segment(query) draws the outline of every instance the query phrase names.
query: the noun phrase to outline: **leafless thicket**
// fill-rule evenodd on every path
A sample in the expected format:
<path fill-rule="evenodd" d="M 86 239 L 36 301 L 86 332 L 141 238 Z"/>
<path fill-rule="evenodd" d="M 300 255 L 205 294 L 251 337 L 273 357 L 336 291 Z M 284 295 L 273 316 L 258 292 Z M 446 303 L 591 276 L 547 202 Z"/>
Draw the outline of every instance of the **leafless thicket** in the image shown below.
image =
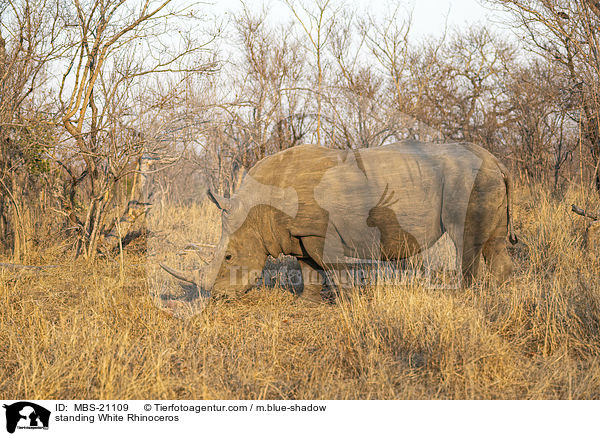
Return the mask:
<path fill-rule="evenodd" d="M 45 203 L 44 193 L 40 188 L 50 168 L 45 158 L 45 151 L 54 143 L 55 129 L 52 118 L 48 116 L 48 96 L 38 91 L 38 87 L 49 79 L 46 64 L 60 55 L 60 49 L 52 43 L 58 32 L 57 13 L 51 2 L 27 2 L 0 2 L 0 246 L 5 250 L 10 250 L 16 259 L 26 258 L 31 242 L 28 235 L 35 220 L 41 218 L 33 206 Z"/>
<path fill-rule="evenodd" d="M 239 174 L 267 155 L 306 141 L 336 148 L 373 147 L 406 138 L 440 141 L 470 141 L 482 144 L 507 162 L 512 170 L 531 181 L 546 183 L 558 196 L 570 182 L 599 185 L 600 134 L 598 110 L 599 66 L 597 55 L 599 14 L 594 3 L 569 1 L 491 1 L 519 20 L 514 30 L 525 39 L 521 45 L 486 28 L 448 29 L 442 37 L 417 40 L 412 36 L 410 12 L 397 7 L 384 15 L 361 12 L 338 0 L 284 1 L 279 4 L 289 12 L 289 20 L 282 22 L 247 4 L 229 18 L 209 18 L 210 5 L 202 3 L 180 7 L 168 1 L 111 1 L 59 2 L 55 0 L 21 0 L 0 4 L 2 23 L 0 27 L 0 238 L 4 250 L 17 258 L 26 257 L 32 243 L 47 235 L 64 242 L 66 250 L 90 260 L 134 235 L 132 224 L 149 206 L 141 196 L 145 181 L 151 175 L 155 187 L 173 199 L 201 196 L 201 189 L 190 189 L 190 179 L 230 194 Z M 45 216 L 52 226 L 40 226 Z"/>
<path fill-rule="evenodd" d="M 103 238 L 126 237 L 129 225 L 143 210 L 139 196 L 141 166 L 154 154 L 173 155 L 178 139 L 171 128 L 176 122 L 172 102 L 179 101 L 186 80 L 215 67 L 205 52 L 205 46 L 212 37 L 194 36 L 191 24 L 199 21 L 192 7 L 175 8 L 169 0 L 136 2 L 94 0 L 83 2 L 33 1 L 9 2 L 4 8 L 2 31 L 9 35 L 2 43 L 0 70 L 4 73 L 2 77 L 2 99 L 3 159 L 3 200 L 2 216 L 6 235 L 13 239 L 13 252 L 18 258 L 23 242 L 32 238 L 23 230 L 24 209 L 16 199 L 15 180 L 20 179 L 20 189 L 24 189 L 25 182 L 19 171 L 20 167 L 28 166 L 25 174 L 38 180 L 42 176 L 49 179 L 43 193 L 51 198 L 51 211 L 64 222 L 57 230 L 72 241 L 75 255 L 93 259 Z M 43 107 L 38 106 L 43 96 L 50 102 Z M 165 151 L 165 141 L 173 146 Z M 11 205 L 13 218 L 6 212 Z"/>
<path fill-rule="evenodd" d="M 554 121 L 574 123 L 578 131 L 579 141 L 589 152 L 585 154 L 580 153 L 582 174 L 584 166 L 592 170 L 587 179 L 592 181 L 596 189 L 600 191 L 600 175 L 598 171 L 600 160 L 600 60 L 599 54 L 600 44 L 600 5 L 592 0 L 577 1 L 573 0 L 504 0 L 500 1 L 492 0 L 490 3 L 499 5 L 510 12 L 512 20 L 516 20 L 516 32 L 525 40 L 526 48 L 546 62 L 552 70 L 552 77 L 546 81 L 557 84 L 549 95 L 550 106 L 555 105 L 557 110 L 553 117 Z M 562 127 L 558 133 L 557 156 L 555 163 L 555 169 L 567 154 L 572 140 L 568 140 L 563 144 L 564 137 Z M 536 82 L 543 87 L 545 80 Z"/>

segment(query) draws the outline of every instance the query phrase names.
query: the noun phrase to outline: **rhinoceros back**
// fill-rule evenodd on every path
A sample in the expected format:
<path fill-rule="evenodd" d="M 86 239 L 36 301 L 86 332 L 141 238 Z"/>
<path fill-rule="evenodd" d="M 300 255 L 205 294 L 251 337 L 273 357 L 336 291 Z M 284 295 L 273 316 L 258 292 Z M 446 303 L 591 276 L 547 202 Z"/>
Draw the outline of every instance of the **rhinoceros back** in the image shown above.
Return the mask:
<path fill-rule="evenodd" d="M 299 146 L 266 158 L 254 167 L 249 174 L 261 183 L 286 189 L 293 188 L 297 194 L 298 207 L 289 229 L 293 236 L 323 237 L 323 260 L 327 263 L 336 263 L 346 256 L 364 258 L 405 258 L 431 246 L 450 226 L 455 235 L 461 232 L 472 189 L 484 161 L 492 156 L 480 147 L 466 144 L 428 144 L 411 141 L 407 141 L 376 148 L 356 150 L 335 150 L 312 146 Z"/>
<path fill-rule="evenodd" d="M 471 190 L 481 164 L 481 159 L 469 150 L 457 145 L 434 145 L 406 142 L 378 148 L 363 150 L 350 154 L 338 165 L 329 169 L 315 188 L 315 199 L 329 214 L 328 230 L 325 238 L 324 259 L 334 262 L 344 256 L 367 258 L 405 258 L 431 246 L 444 232 L 443 218 L 459 227 L 464 221 Z"/>

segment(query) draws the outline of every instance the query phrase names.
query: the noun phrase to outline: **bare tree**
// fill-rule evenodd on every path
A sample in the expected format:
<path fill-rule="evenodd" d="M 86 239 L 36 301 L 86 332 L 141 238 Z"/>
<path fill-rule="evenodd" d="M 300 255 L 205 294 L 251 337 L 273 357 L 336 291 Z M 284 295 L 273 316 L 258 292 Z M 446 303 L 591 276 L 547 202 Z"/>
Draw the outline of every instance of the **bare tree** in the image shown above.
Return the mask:
<path fill-rule="evenodd" d="M 518 31 L 527 43 L 527 47 L 561 69 L 563 73 L 570 81 L 568 88 L 574 111 L 565 112 L 581 125 L 583 139 L 587 145 L 590 160 L 587 167 L 591 169 L 591 179 L 600 193 L 600 175 L 598 171 L 600 163 L 600 8 L 596 2 L 591 0 L 487 0 L 491 3 L 497 4 L 508 10 L 519 25 Z M 584 155 L 579 157 L 583 160 L 587 160 Z"/>
<path fill-rule="evenodd" d="M 0 239 L 4 248 L 10 248 L 16 261 L 27 256 L 30 234 L 29 210 L 26 206 L 30 198 L 26 194 L 28 189 L 40 192 L 35 186 L 49 169 L 45 156 L 46 150 L 53 145 L 53 127 L 44 114 L 46 101 L 37 91 L 48 79 L 46 72 L 48 63 L 61 53 L 54 42 L 59 30 L 57 23 L 58 2 L 51 0 L 21 0 L 0 4 Z"/>
<path fill-rule="evenodd" d="M 414 100 L 413 106 L 418 109 L 415 116 L 427 124 L 438 129 L 446 140 L 470 141 L 479 143 L 498 153 L 496 133 L 511 111 L 501 85 L 507 79 L 513 57 L 513 48 L 494 36 L 484 28 L 473 27 L 461 32 L 455 32 L 446 43 L 443 39 L 427 42 L 412 51 L 410 66 L 410 82 L 409 89 L 417 89 L 418 100 Z"/>
<path fill-rule="evenodd" d="M 301 141 L 314 126 L 314 117 L 307 113 L 311 94 L 303 82 L 307 73 L 303 47 L 291 30 L 291 25 L 270 25 L 266 11 L 255 13 L 244 7 L 233 19 L 232 33 L 228 35 L 228 46 L 236 49 L 222 74 L 211 81 L 210 90 L 200 86 L 191 90 L 191 113 L 197 120 L 194 124 L 206 126 L 195 134 L 199 152 L 194 160 L 205 174 L 208 184 L 226 194 L 231 193 L 237 174 L 250 167 L 265 156 L 295 145 Z"/>
<path fill-rule="evenodd" d="M 329 85 L 329 119 L 331 119 L 328 137 L 329 142 L 340 148 L 366 148 L 381 145 L 396 133 L 396 126 L 388 118 L 390 111 L 386 110 L 389 100 L 385 81 L 374 66 L 367 61 L 366 35 L 360 32 L 361 28 L 354 13 L 347 11 L 338 15 L 329 47 L 333 61 L 334 75 L 338 79 Z"/>
<path fill-rule="evenodd" d="M 421 112 L 425 89 L 430 76 L 428 69 L 421 70 L 417 76 L 413 76 L 413 70 L 411 66 L 415 60 L 410 38 L 412 22 L 412 12 L 407 12 L 403 18 L 400 4 L 380 19 L 370 15 L 359 21 L 359 31 L 371 53 L 374 64 L 382 69 L 386 78 L 385 93 L 391 97 L 384 102 L 390 109 L 388 117 L 392 131 L 397 139 L 404 137 L 417 137 L 421 139 L 431 139 L 438 136 L 425 122 Z M 428 68 L 434 64 L 420 66 Z M 438 46 L 443 43 L 443 37 Z"/>
<path fill-rule="evenodd" d="M 64 41 L 67 48 L 59 93 L 62 123 L 72 147 L 73 163 L 69 165 L 59 160 L 71 180 L 66 213 L 78 230 L 77 256 L 94 259 L 101 236 L 107 232 L 107 216 L 115 207 L 115 190 L 119 181 L 128 174 L 139 170 L 135 165 L 146 149 L 150 139 L 141 134 L 144 120 L 151 119 L 148 113 L 160 111 L 166 95 L 174 95 L 173 90 L 166 86 L 159 87 L 148 79 L 168 72 L 174 87 L 184 82 L 176 78 L 208 70 L 199 55 L 205 43 L 199 43 L 181 24 L 185 17 L 195 18 L 192 7 L 175 8 L 169 0 L 140 2 L 91 0 L 85 3 L 75 1 L 62 9 L 63 25 L 69 30 Z M 169 45 L 176 45 L 174 52 Z"/>
<path fill-rule="evenodd" d="M 569 101 L 565 101 L 565 89 L 568 89 L 568 80 L 552 65 L 538 59 L 530 62 L 526 65 L 515 66 L 511 73 L 511 79 L 505 82 L 512 111 L 512 121 L 503 132 L 507 148 L 510 152 L 512 158 L 525 173 L 527 177 L 541 182 L 547 175 L 552 181 L 554 192 L 558 194 L 564 165 L 572 160 L 578 141 L 577 123 L 570 119 L 568 115 Z"/>
<path fill-rule="evenodd" d="M 339 6 L 335 6 L 332 0 L 315 0 L 311 3 L 295 2 L 291 0 L 283 0 L 288 6 L 308 39 L 308 46 L 314 55 L 316 72 L 316 88 L 314 91 L 317 101 L 316 116 L 317 121 L 316 132 L 316 141 L 317 145 L 321 145 L 321 137 L 324 90 L 325 54 L 326 48 L 330 41 L 331 35 L 334 28 L 336 14 L 341 10 Z"/>
<path fill-rule="evenodd" d="M 305 119 L 305 92 L 301 88 L 301 82 L 306 71 L 306 67 L 299 41 L 293 37 L 289 24 L 272 28 L 266 22 L 266 13 L 255 16 L 245 8 L 235 21 L 236 31 L 241 48 L 244 62 L 241 71 L 237 72 L 238 93 L 237 101 L 233 102 L 239 115 L 240 128 L 247 133 L 253 156 L 248 156 L 243 163 L 245 167 L 253 163 L 248 158 L 255 161 L 269 154 L 294 145 L 306 134 Z"/>

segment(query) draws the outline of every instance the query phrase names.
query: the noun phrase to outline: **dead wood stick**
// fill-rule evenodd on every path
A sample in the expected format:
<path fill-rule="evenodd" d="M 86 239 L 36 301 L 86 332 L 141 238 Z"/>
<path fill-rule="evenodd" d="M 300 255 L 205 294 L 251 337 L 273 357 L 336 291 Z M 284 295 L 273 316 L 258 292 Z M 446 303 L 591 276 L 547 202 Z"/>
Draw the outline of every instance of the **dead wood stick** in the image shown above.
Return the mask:
<path fill-rule="evenodd" d="M 572 204 L 572 211 L 577 214 L 581 216 L 589 218 L 596 221 L 600 219 L 600 216 L 591 212 L 586 211 L 582 208 L 579 207 L 574 204 Z"/>
<path fill-rule="evenodd" d="M 60 266 L 58 265 L 47 265 L 39 266 L 25 265 L 6 263 L 0 263 L 0 269 L 24 270 L 41 270 L 45 269 L 56 268 Z"/>
<path fill-rule="evenodd" d="M 216 245 L 212 244 L 194 243 L 188 243 L 184 246 L 184 250 L 190 249 L 199 250 L 208 249 L 212 249 L 216 248 Z"/>

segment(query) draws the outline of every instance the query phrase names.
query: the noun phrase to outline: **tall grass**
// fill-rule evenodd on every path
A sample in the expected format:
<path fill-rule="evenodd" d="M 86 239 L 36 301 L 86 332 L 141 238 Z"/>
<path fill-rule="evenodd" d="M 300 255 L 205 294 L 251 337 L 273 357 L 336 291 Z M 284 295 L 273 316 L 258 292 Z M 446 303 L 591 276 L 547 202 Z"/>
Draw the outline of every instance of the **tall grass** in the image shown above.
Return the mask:
<path fill-rule="evenodd" d="M 151 288 L 178 293 L 175 283 L 153 267 L 154 259 L 165 260 L 182 269 L 194 267 L 198 261 L 193 255 L 176 255 L 187 241 L 214 242 L 218 237 L 218 219 L 212 208 L 169 207 L 150 218 L 150 223 L 163 229 L 148 245 L 149 263 L 145 254 L 125 251 L 125 281 L 119 280 L 119 260 L 101 259 L 92 265 L 53 258 L 60 268 L 37 272 L 0 270 L 0 395 L 4 398 L 68 399 L 72 398 L 289 399 L 319 398 L 452 399 L 600 398 L 600 253 L 584 248 L 585 219 L 569 212 L 571 202 L 583 203 L 579 190 L 572 190 L 558 200 L 539 187 L 519 187 L 514 194 L 516 229 L 522 242 L 510 250 L 517 269 L 509 283 L 499 287 L 481 282 L 468 289 L 430 289 L 417 281 L 395 284 L 377 282 L 357 290 L 335 305 L 310 306 L 282 289 L 260 288 L 235 301 L 215 301 L 191 318 L 177 317 L 157 306 Z"/>

